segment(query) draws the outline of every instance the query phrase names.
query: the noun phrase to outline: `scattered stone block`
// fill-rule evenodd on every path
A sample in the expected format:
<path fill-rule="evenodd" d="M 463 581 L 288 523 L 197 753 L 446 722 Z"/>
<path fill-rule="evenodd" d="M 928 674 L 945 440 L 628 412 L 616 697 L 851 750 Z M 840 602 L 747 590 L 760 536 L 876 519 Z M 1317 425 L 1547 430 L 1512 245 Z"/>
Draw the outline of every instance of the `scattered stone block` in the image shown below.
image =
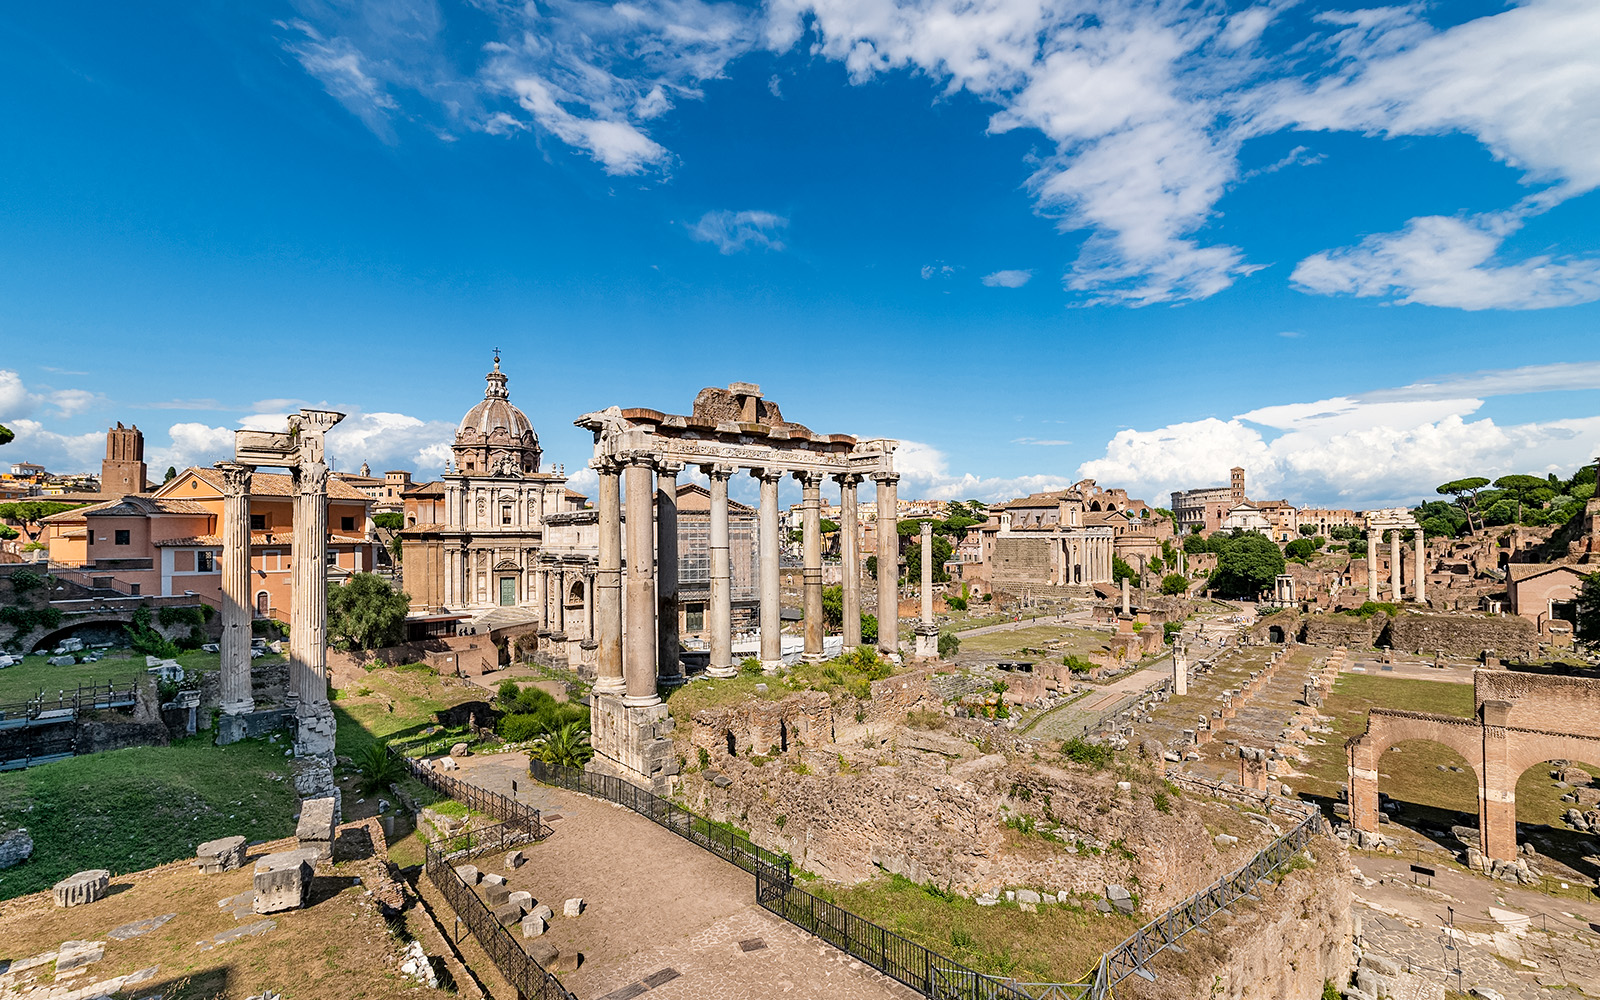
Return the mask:
<path fill-rule="evenodd" d="M 209 841 L 198 846 L 196 854 L 196 864 L 202 874 L 215 874 L 240 868 L 245 860 L 246 839 L 242 836 L 232 836 Z"/>
<path fill-rule="evenodd" d="M 63 972 L 79 968 L 100 960 L 104 956 L 105 941 L 67 941 L 62 943 L 58 952 L 56 963 L 56 975 L 60 976 Z"/>
<path fill-rule="evenodd" d="M 314 866 L 320 855 L 315 849 L 298 849 L 267 855 L 256 862 L 253 876 L 254 896 L 251 907 L 255 913 L 262 914 L 302 908 L 307 900 L 313 876 Z"/>
<path fill-rule="evenodd" d="M 518 903 L 504 902 L 493 908 L 493 914 L 497 922 L 503 926 L 508 927 L 519 923 L 523 916 L 522 908 Z"/>
<path fill-rule="evenodd" d="M 582 898 L 572 898 L 566 900 L 564 904 L 563 915 L 567 917 L 576 917 L 580 916 L 584 909 L 585 904 Z"/>
<path fill-rule="evenodd" d="M 72 655 L 51 656 L 46 661 L 49 666 L 63 666 L 74 665 L 77 659 Z"/>
<path fill-rule="evenodd" d="M 1056 895 L 1052 893 L 1041 893 L 1040 903 L 1051 905 L 1058 903 L 1058 899 Z"/>
<path fill-rule="evenodd" d="M 508 898 L 508 902 L 518 904 L 521 908 L 524 915 L 532 909 L 534 902 L 533 898 L 529 892 L 519 890 L 511 892 Z"/>
<path fill-rule="evenodd" d="M 495 885 L 491 884 L 484 887 L 484 897 L 487 903 L 492 909 L 507 904 L 512 890 L 503 885 Z"/>
<path fill-rule="evenodd" d="M 461 757 L 468 756 L 470 752 L 469 745 L 464 742 L 458 742 L 452 746 L 450 753 L 450 757 Z"/>
<path fill-rule="evenodd" d="M 69 907 L 91 903 L 102 899 L 109 889 L 109 870 L 90 870 L 73 875 L 53 885 L 54 903 L 59 907 Z"/>
<path fill-rule="evenodd" d="M 1368 952 L 1361 957 L 1360 965 L 1382 976 L 1398 977 L 1402 971 L 1399 963 L 1387 957 Z"/>
<path fill-rule="evenodd" d="M 528 914 L 521 922 L 522 934 L 524 938 L 534 938 L 543 935 L 547 928 L 546 919 L 536 914 Z"/>
<path fill-rule="evenodd" d="M 436 759 L 433 765 L 435 770 L 444 771 L 449 771 L 457 769 L 457 763 L 450 755 Z"/>
<path fill-rule="evenodd" d="M 1015 895 L 1016 899 L 1019 903 L 1038 904 L 1041 900 L 1040 894 L 1034 890 L 1026 889 L 1016 891 Z"/>
<path fill-rule="evenodd" d="M 531 911 L 531 915 L 538 917 L 547 922 L 553 919 L 554 913 L 551 907 L 546 904 L 539 904 Z"/>
<path fill-rule="evenodd" d="M 527 860 L 523 851 L 519 850 L 513 850 L 507 854 L 505 861 L 505 867 L 514 870 L 520 867 Z"/>
<path fill-rule="evenodd" d="M 0 833 L 0 871 L 15 866 L 30 858 L 34 849 L 34 843 L 27 831 L 21 829 Z"/>
<path fill-rule="evenodd" d="M 504 885 L 508 882 L 505 877 L 499 874 L 485 872 L 482 876 L 482 882 L 487 885 Z"/>
<path fill-rule="evenodd" d="M 122 925 L 108 932 L 107 937 L 114 940 L 129 940 L 143 935 L 158 928 L 176 916 L 175 912 L 147 918 Z"/>
<path fill-rule="evenodd" d="M 1220 848 L 1225 848 L 1233 846 L 1238 843 L 1238 838 L 1234 836 L 1223 833 L 1219 833 L 1214 838 L 1215 845 Z"/>
<path fill-rule="evenodd" d="M 301 850 L 318 850 L 320 858 L 331 858 L 336 825 L 336 800 L 331 797 L 302 800 L 301 812 L 295 835 Z"/>
<path fill-rule="evenodd" d="M 478 868 L 473 865 L 467 864 L 455 867 L 455 873 L 464 881 L 469 885 L 477 885 L 480 880 L 481 874 Z"/>

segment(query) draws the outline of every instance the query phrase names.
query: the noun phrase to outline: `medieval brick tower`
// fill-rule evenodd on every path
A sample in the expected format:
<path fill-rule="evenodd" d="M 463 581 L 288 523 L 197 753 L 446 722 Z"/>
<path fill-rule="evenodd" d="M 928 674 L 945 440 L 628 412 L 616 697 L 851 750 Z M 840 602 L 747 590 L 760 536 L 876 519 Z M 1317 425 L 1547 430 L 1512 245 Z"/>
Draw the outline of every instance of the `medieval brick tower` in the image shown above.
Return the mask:
<path fill-rule="evenodd" d="M 106 437 L 106 457 L 102 464 L 100 487 L 102 493 L 117 496 L 142 493 L 146 488 L 147 468 L 143 458 L 143 434 L 136 426 L 124 428 L 120 420 L 115 427 L 108 430 Z"/>
<path fill-rule="evenodd" d="M 1230 489 L 1232 503 L 1236 505 L 1244 502 L 1246 498 L 1245 489 L 1245 470 L 1241 467 L 1233 467 L 1230 471 L 1231 478 Z"/>

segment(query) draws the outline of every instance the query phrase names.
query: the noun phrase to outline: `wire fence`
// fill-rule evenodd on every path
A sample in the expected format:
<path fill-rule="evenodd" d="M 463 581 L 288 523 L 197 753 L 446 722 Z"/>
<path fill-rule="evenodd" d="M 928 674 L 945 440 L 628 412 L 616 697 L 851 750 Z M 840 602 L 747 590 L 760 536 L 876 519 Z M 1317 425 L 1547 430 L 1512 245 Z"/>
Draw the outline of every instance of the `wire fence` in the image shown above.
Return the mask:
<path fill-rule="evenodd" d="M 748 872 L 786 883 L 791 880 L 789 858 L 757 846 L 744 834 L 695 814 L 670 801 L 617 777 L 542 762 L 531 758 L 529 771 L 531 777 L 546 784 L 597 797 L 622 805 Z"/>
<path fill-rule="evenodd" d="M 385 747 L 391 758 L 401 763 L 410 775 L 427 788 L 506 823 L 529 831 L 537 838 L 545 836 L 547 832 L 542 823 L 539 810 L 456 778 L 435 771 L 420 761 L 407 757 L 393 747 Z"/>
<path fill-rule="evenodd" d="M 478 894 L 456 870 L 456 866 L 480 855 L 503 851 L 538 838 L 537 825 L 531 829 L 519 823 L 506 823 L 427 845 L 424 871 L 522 1000 L 578 1000 L 553 975 L 530 956 L 510 930 L 499 921 Z"/>

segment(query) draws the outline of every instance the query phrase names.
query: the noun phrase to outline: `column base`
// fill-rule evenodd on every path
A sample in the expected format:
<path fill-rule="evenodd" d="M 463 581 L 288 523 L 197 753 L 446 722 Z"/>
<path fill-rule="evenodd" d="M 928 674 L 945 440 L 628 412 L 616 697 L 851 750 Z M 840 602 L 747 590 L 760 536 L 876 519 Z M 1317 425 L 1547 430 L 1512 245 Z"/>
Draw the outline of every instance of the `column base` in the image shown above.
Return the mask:
<path fill-rule="evenodd" d="M 677 674 L 675 675 L 658 675 L 657 680 L 657 687 L 658 691 L 665 690 L 672 690 L 682 686 L 687 683 L 687 677 L 683 674 Z"/>
<path fill-rule="evenodd" d="M 678 773 L 679 765 L 673 742 L 668 735 L 675 725 L 664 704 L 629 705 L 625 699 L 608 696 L 593 698 L 591 708 L 591 743 L 596 753 L 588 769 L 616 775 L 659 794 L 668 793 L 670 778 Z"/>
<path fill-rule="evenodd" d="M 769 676 L 774 676 L 782 672 L 784 665 L 782 658 L 775 660 L 762 660 L 762 674 Z"/>
<path fill-rule="evenodd" d="M 596 695 L 612 695 L 620 697 L 626 692 L 625 680 L 619 676 L 614 678 L 601 678 L 596 681 L 592 693 Z"/>
<path fill-rule="evenodd" d="M 918 624 L 915 629 L 915 658 L 921 660 L 938 660 L 938 648 L 939 630 L 937 625 Z"/>
<path fill-rule="evenodd" d="M 709 667 L 706 671 L 706 676 L 711 678 L 726 679 L 737 677 L 739 672 L 737 667 L 730 665 L 721 667 Z"/>
<path fill-rule="evenodd" d="M 224 703 L 219 707 L 224 716 L 246 715 L 255 711 L 255 706 L 253 700 L 248 698 L 241 701 L 232 703 Z"/>
<path fill-rule="evenodd" d="M 828 658 L 826 654 L 821 652 L 806 652 L 802 654 L 802 662 L 813 663 L 825 662 Z"/>
<path fill-rule="evenodd" d="M 642 696 L 625 695 L 619 700 L 623 706 L 630 709 L 642 709 L 651 708 L 663 704 L 658 694 Z"/>

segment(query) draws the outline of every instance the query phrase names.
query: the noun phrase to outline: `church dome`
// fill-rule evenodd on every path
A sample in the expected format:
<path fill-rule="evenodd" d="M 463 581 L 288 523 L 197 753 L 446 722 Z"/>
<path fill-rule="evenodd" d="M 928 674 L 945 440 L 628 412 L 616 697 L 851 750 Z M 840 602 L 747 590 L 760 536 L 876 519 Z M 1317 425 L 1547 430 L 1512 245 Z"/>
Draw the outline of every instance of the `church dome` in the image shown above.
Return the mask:
<path fill-rule="evenodd" d="M 479 475 L 533 473 L 538 471 L 541 451 L 532 423 L 522 411 L 510 402 L 507 387 L 508 378 L 500 369 L 500 358 L 496 355 L 493 369 L 486 377 L 485 397 L 466 413 L 459 424 L 453 448 L 457 472 Z"/>

